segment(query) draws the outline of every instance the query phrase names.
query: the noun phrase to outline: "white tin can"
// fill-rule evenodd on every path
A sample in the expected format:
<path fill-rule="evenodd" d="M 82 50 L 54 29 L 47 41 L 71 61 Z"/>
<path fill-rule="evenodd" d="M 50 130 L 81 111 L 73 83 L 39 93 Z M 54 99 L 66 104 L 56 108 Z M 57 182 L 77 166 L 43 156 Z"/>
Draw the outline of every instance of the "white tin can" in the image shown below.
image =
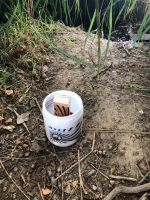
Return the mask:
<path fill-rule="evenodd" d="M 62 90 L 61 91 L 57 91 L 50 94 L 44 99 L 42 108 L 44 121 L 47 138 L 48 138 L 50 142 L 57 146 L 62 147 L 70 146 L 71 145 L 75 143 L 78 139 L 80 135 L 82 130 L 83 114 L 83 104 L 81 98 L 75 93 L 70 91 Z M 53 103 L 55 95 L 63 95 L 71 97 L 71 100 L 70 111 L 74 113 L 71 115 L 62 117 L 54 116 L 54 103 Z"/>

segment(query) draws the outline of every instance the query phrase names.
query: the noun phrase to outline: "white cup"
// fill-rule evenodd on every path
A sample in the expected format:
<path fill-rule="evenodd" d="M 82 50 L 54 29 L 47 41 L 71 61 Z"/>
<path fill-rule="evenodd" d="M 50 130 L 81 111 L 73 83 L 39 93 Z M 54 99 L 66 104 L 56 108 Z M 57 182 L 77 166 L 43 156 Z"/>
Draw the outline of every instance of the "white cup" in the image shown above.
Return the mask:
<path fill-rule="evenodd" d="M 42 107 L 44 121 L 47 138 L 48 138 L 50 142 L 57 146 L 62 147 L 70 146 L 71 145 L 75 143 L 78 139 L 82 131 L 83 113 L 83 104 L 81 98 L 75 93 L 70 91 L 62 90 L 61 91 L 57 91 L 50 94 L 44 99 L 43 104 L 43 109 Z M 55 95 L 63 95 L 71 97 L 70 111 L 74 114 L 67 116 L 60 117 L 52 115 L 54 114 L 54 99 Z"/>

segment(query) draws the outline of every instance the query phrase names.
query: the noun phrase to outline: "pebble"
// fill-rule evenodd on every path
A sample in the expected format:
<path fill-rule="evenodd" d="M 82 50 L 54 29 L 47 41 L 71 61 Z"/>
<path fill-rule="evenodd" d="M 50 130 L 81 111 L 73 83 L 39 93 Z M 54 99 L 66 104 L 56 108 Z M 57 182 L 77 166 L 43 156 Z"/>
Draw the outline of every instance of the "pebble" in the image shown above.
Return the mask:
<path fill-rule="evenodd" d="M 3 187 L 3 191 L 4 193 L 7 189 L 7 187 Z"/>
<path fill-rule="evenodd" d="M 97 189 L 98 188 L 94 185 L 92 185 L 92 188 L 95 192 Z"/>
<path fill-rule="evenodd" d="M 96 110 L 98 109 L 94 108 L 94 112 L 98 111 Z"/>
<path fill-rule="evenodd" d="M 17 172 L 18 170 L 18 168 L 16 167 L 14 167 L 14 172 Z"/>
<path fill-rule="evenodd" d="M 23 144 L 23 148 L 27 148 L 29 146 L 27 144 Z"/>
<path fill-rule="evenodd" d="M 139 151 L 134 151 L 133 154 L 133 156 L 136 155 L 140 154 L 139 153 Z"/>
<path fill-rule="evenodd" d="M 24 154 L 26 158 L 27 157 L 30 155 L 30 152 L 27 152 Z"/>

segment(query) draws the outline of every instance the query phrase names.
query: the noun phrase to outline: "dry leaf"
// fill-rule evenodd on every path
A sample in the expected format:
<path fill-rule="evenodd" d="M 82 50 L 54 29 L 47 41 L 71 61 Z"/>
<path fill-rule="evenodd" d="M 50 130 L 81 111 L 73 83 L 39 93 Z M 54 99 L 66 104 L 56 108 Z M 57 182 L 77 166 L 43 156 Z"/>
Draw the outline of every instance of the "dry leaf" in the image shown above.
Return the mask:
<path fill-rule="evenodd" d="M 42 72 L 43 74 L 47 72 L 48 72 L 49 68 L 45 65 L 44 64 Z"/>
<path fill-rule="evenodd" d="M 17 120 L 17 124 L 20 124 L 26 121 L 28 121 L 29 117 L 29 116 L 31 112 L 27 112 L 25 113 L 24 113 L 18 116 Z"/>
<path fill-rule="evenodd" d="M 78 181 L 73 181 L 72 184 L 73 187 L 76 187 L 78 185 Z"/>
<path fill-rule="evenodd" d="M 13 94 L 13 90 L 5 90 L 5 93 L 8 95 L 12 95 Z"/>
<path fill-rule="evenodd" d="M 70 194 L 71 193 L 71 189 L 70 185 L 67 185 L 64 191 L 65 193 Z"/>
<path fill-rule="evenodd" d="M 20 139 L 21 138 L 17 138 L 15 141 L 16 146 L 17 145 L 21 142 Z"/>
<path fill-rule="evenodd" d="M 12 132 L 15 127 L 16 126 L 11 125 L 9 126 L 3 126 L 3 129 L 5 129 L 11 132 Z"/>
<path fill-rule="evenodd" d="M 12 118 L 8 118 L 5 122 L 5 124 L 11 124 L 12 122 Z"/>
<path fill-rule="evenodd" d="M 72 182 L 72 180 L 67 180 L 69 181 L 65 182 L 65 185 L 70 185 Z"/>
<path fill-rule="evenodd" d="M 51 189 L 50 191 L 47 187 L 46 189 L 42 189 L 42 191 L 43 195 L 47 195 L 51 193 Z"/>

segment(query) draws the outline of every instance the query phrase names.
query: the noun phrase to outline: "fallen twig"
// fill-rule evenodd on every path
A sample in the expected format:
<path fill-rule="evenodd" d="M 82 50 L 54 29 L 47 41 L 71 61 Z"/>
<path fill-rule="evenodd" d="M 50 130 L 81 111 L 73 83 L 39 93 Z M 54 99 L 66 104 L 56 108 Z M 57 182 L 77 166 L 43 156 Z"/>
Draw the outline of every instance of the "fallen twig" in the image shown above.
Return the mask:
<path fill-rule="evenodd" d="M 91 163 L 91 166 L 95 169 L 103 176 L 109 180 L 109 177 L 104 174 L 98 169 L 96 169 Z"/>
<path fill-rule="evenodd" d="M 41 189 L 40 186 L 39 182 L 37 182 L 38 187 L 40 192 L 41 198 L 42 196 L 42 200 L 44 200 L 43 194 Z"/>
<path fill-rule="evenodd" d="M 37 98 L 34 98 L 34 99 L 36 102 L 41 113 L 42 115 L 42 110 L 38 101 Z"/>
<path fill-rule="evenodd" d="M 21 177 L 25 185 L 27 185 L 26 181 L 23 175 L 21 175 Z"/>
<path fill-rule="evenodd" d="M 0 159 L 0 163 L 5 172 L 8 176 L 10 179 L 19 190 L 28 200 L 30 200 L 30 199 L 21 189 L 15 182 L 8 173 L 5 168 L 1 160 Z"/>
<path fill-rule="evenodd" d="M 74 167 L 77 165 L 79 165 L 77 164 L 81 162 L 86 158 L 92 153 L 94 149 L 95 139 L 95 133 L 94 131 L 93 143 L 91 151 L 85 156 L 73 165 L 65 171 L 53 181 L 56 181 L 57 180 L 64 175 Z"/>
<path fill-rule="evenodd" d="M 137 165 L 134 166 L 136 166 L 141 177 L 145 177 L 144 176 L 141 171 Z"/>
<path fill-rule="evenodd" d="M 23 96 L 19 99 L 19 104 L 21 102 L 26 95 L 27 93 L 30 89 L 32 85 L 30 85 L 25 92 Z"/>
<path fill-rule="evenodd" d="M 78 149 L 78 164 L 79 174 L 80 184 L 81 196 L 81 200 L 83 199 L 82 192 L 82 188 L 84 192 L 86 195 L 87 193 L 87 192 L 84 188 L 81 174 L 80 162 L 79 161 L 80 160 L 79 155 L 79 151 Z"/>
<path fill-rule="evenodd" d="M 147 198 L 148 194 L 146 193 L 143 195 L 142 196 L 139 200 L 147 200 Z"/>
<path fill-rule="evenodd" d="M 109 175 L 110 178 L 116 179 L 120 179 L 132 181 L 137 181 L 137 179 L 129 177 L 117 176 L 113 175 Z"/>
<path fill-rule="evenodd" d="M 138 183 L 141 184 L 144 182 L 149 175 L 149 170 L 145 175 Z"/>
<path fill-rule="evenodd" d="M 103 200 L 111 200 L 115 198 L 118 194 L 123 193 L 129 194 L 143 192 L 149 190 L 150 190 L 150 183 L 148 183 L 140 186 L 132 187 L 128 187 L 121 185 L 118 186 L 113 189 Z"/>
<path fill-rule="evenodd" d="M 104 72 L 105 72 L 112 67 L 113 62 L 111 62 L 111 64 L 103 70 L 99 72 L 99 75 L 103 73 Z M 92 78 L 97 78 L 97 75 L 96 75 Z"/>
<path fill-rule="evenodd" d="M 15 110 L 10 108 L 11 107 L 7 107 L 7 108 L 15 113 L 18 118 L 19 115 Z M 23 125 L 26 129 L 29 134 L 30 132 L 25 122 L 22 123 Z"/>

